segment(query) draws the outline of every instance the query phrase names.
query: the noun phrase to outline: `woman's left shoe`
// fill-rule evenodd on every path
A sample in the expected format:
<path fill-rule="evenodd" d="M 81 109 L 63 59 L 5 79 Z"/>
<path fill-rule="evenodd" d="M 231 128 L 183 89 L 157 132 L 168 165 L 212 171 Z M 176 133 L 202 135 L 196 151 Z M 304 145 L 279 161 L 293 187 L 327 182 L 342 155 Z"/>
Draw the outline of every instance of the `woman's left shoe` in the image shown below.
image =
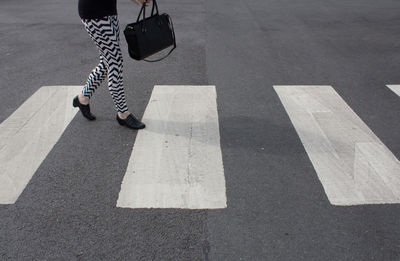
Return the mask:
<path fill-rule="evenodd" d="M 145 124 L 140 121 L 134 117 L 132 113 L 128 115 L 126 119 L 121 119 L 118 115 L 117 113 L 116 118 L 118 122 L 121 126 L 125 126 L 132 129 L 141 129 L 145 128 Z"/>
<path fill-rule="evenodd" d="M 91 121 L 96 119 L 96 117 L 90 112 L 90 108 L 89 104 L 85 105 L 80 103 L 77 95 L 73 100 L 73 107 L 79 107 L 79 108 L 82 113 L 84 117 Z"/>

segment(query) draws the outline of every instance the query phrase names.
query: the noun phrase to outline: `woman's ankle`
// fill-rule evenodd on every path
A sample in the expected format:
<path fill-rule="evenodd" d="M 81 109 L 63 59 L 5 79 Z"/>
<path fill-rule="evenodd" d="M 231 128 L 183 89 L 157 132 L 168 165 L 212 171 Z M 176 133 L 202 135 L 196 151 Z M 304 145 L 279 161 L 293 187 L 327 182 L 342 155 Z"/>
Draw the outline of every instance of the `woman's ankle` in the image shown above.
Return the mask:
<path fill-rule="evenodd" d="M 118 117 L 121 119 L 125 119 L 129 116 L 130 112 L 128 111 L 123 113 L 118 112 Z"/>
<path fill-rule="evenodd" d="M 78 99 L 80 103 L 85 105 L 89 104 L 90 99 L 85 96 L 81 93 L 78 95 Z"/>

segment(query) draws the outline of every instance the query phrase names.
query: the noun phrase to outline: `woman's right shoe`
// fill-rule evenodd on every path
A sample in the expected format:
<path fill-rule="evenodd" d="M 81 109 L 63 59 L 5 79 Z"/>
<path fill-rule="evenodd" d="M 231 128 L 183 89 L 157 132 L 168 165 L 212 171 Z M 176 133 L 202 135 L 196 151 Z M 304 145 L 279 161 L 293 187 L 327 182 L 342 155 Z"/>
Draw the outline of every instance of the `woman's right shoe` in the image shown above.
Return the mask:
<path fill-rule="evenodd" d="M 79 108 L 82 113 L 84 117 L 91 121 L 96 119 L 96 117 L 90 112 L 90 108 L 89 104 L 85 105 L 80 103 L 77 95 L 73 100 L 73 107 L 79 107 Z"/>
<path fill-rule="evenodd" d="M 128 115 L 126 119 L 120 119 L 117 113 L 116 118 L 118 122 L 121 126 L 125 126 L 132 129 L 141 129 L 145 128 L 145 124 L 141 122 L 133 116 L 132 112 L 131 114 Z"/>

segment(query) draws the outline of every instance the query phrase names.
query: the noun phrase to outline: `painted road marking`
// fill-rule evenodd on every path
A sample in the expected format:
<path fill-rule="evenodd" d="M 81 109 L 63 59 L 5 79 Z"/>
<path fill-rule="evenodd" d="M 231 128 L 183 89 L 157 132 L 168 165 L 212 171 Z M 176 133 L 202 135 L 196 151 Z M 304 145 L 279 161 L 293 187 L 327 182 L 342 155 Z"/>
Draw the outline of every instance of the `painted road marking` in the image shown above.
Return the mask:
<path fill-rule="evenodd" d="M 381 204 L 386 203 L 400 203 L 400 162 L 392 153 L 353 111 L 335 91 L 331 86 L 274 86 L 299 136 L 324 188 L 330 202 L 335 205 Z"/>
<path fill-rule="evenodd" d="M 155 85 L 150 100 L 142 119 L 146 123 L 146 128 L 138 132 L 125 175 L 121 187 L 116 207 L 137 208 L 174 208 L 197 209 L 211 209 L 226 208 L 225 182 L 221 150 L 215 86 L 165 85 Z"/>
<path fill-rule="evenodd" d="M 78 110 L 72 107 L 72 100 L 75 95 L 80 92 L 83 86 L 44 86 L 37 91 L 11 115 L 0 124 L 0 204 L 14 204 L 31 178 L 58 140 Z"/>
<path fill-rule="evenodd" d="M 387 85 L 388 89 L 389 88 L 395 93 L 399 96 L 400 96 L 400 85 Z"/>

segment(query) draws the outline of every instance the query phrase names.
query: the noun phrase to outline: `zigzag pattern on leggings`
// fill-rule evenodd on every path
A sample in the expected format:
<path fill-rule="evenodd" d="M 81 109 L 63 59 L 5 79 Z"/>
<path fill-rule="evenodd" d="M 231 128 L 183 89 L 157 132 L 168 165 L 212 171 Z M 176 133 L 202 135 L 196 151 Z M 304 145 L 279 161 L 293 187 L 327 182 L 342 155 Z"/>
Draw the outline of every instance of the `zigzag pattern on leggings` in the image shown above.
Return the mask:
<path fill-rule="evenodd" d="M 123 58 L 119 43 L 120 39 L 119 34 L 120 34 L 117 14 L 112 16 L 107 16 L 101 19 L 83 19 L 81 20 L 90 36 L 96 45 L 99 51 L 100 59 L 99 64 L 93 69 L 88 78 L 85 86 L 82 92 L 86 97 L 91 98 L 97 88 L 105 78 L 107 75 L 108 79 L 108 87 L 114 102 L 117 111 L 121 113 L 128 111 L 128 109 L 124 92 L 123 81 Z"/>

